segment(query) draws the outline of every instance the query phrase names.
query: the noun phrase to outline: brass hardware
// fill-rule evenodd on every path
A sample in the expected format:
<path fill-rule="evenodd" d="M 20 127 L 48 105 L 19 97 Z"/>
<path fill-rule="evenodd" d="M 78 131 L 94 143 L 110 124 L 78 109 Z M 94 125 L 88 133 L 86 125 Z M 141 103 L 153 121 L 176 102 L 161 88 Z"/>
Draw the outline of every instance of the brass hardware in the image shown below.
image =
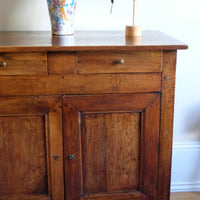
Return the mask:
<path fill-rule="evenodd" d="M 124 62 L 124 59 L 119 59 L 118 62 L 118 64 L 124 64 L 125 60 Z"/>
<path fill-rule="evenodd" d="M 7 63 L 3 61 L 0 62 L 0 67 L 6 67 L 7 65 Z"/>
<path fill-rule="evenodd" d="M 53 155 L 54 160 L 58 161 L 60 157 L 60 155 Z"/>
<path fill-rule="evenodd" d="M 72 160 L 76 159 L 75 158 L 75 155 L 73 154 L 69 154 L 67 157 L 67 159 Z"/>

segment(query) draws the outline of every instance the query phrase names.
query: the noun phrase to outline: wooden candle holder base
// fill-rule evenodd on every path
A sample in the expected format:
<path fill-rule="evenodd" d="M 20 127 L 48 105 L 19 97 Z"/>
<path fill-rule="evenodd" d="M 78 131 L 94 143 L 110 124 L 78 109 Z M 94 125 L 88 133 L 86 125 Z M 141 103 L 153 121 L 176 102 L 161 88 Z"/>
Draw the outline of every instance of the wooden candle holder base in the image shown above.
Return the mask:
<path fill-rule="evenodd" d="M 136 37 L 141 36 L 142 30 L 141 26 L 137 25 L 139 26 L 126 26 L 126 36 L 132 37 Z"/>

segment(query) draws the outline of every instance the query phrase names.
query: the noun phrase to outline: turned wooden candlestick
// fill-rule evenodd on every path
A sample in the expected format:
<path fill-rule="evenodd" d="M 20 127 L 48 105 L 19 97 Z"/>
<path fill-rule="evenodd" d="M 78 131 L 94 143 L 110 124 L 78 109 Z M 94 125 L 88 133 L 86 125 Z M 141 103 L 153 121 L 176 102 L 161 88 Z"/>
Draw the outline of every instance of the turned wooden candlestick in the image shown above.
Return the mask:
<path fill-rule="evenodd" d="M 132 24 L 134 25 L 130 26 L 126 26 L 126 36 L 133 37 L 141 36 L 141 34 L 142 30 L 140 25 L 135 25 L 135 1 L 137 0 L 133 0 L 133 22 Z"/>

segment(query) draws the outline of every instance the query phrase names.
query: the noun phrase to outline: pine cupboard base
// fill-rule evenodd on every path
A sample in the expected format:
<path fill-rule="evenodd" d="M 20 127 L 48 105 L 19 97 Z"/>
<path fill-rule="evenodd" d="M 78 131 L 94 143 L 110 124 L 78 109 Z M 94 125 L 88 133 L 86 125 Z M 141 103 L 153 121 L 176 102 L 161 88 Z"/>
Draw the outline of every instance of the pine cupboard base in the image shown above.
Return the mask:
<path fill-rule="evenodd" d="M 177 49 L 188 49 L 186 45 L 158 31 L 144 31 L 140 43 L 135 44 L 134 38 L 124 38 L 124 32 L 78 32 L 73 36 L 54 37 L 50 32 L 0 32 L 0 200 L 157 200 L 169 200 L 171 165 L 172 138 L 176 56 Z"/>

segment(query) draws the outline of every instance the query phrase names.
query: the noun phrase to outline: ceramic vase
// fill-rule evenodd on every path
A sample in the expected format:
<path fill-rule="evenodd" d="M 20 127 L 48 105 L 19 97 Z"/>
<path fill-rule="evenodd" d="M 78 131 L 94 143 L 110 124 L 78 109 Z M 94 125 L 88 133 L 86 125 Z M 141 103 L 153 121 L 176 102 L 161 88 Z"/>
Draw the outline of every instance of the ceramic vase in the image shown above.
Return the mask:
<path fill-rule="evenodd" d="M 74 33 L 74 22 L 76 6 L 77 0 L 47 0 L 50 18 L 51 22 L 52 34 L 55 35 L 70 35 Z"/>

